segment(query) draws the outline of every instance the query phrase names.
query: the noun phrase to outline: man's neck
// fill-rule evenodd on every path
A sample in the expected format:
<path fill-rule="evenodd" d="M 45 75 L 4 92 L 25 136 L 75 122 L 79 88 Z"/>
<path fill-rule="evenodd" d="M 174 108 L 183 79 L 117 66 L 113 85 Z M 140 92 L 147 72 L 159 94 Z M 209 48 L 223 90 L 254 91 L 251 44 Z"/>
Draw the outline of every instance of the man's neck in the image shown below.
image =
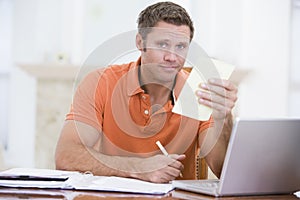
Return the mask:
<path fill-rule="evenodd" d="M 148 81 L 150 80 L 144 81 L 143 80 L 139 69 L 139 80 L 141 88 L 150 96 L 151 105 L 159 105 L 163 106 L 167 101 L 172 100 L 172 92 L 174 84 L 174 82 L 170 83 L 153 83 L 153 80 L 152 82 Z M 147 82 L 147 84 L 143 84 L 145 83 L 143 82 Z"/>
<path fill-rule="evenodd" d="M 168 100 L 171 100 L 171 96 L 172 92 L 170 89 L 165 87 L 161 85 L 155 84 L 145 84 L 147 85 L 143 85 L 142 88 L 150 97 L 151 103 L 151 105 L 156 105 L 156 104 L 160 105 L 164 105 Z"/>

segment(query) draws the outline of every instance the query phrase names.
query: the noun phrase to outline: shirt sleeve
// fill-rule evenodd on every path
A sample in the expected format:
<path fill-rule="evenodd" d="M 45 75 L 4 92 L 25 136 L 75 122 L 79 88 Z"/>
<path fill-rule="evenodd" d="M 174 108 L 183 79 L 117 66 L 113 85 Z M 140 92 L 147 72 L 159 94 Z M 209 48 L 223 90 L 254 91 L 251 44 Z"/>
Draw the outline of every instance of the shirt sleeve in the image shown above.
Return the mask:
<path fill-rule="evenodd" d="M 66 120 L 74 120 L 82 122 L 94 127 L 99 131 L 102 132 L 103 113 L 103 109 L 105 102 L 106 96 L 105 98 L 106 92 L 105 93 L 106 86 L 106 82 L 103 76 L 102 70 L 95 70 L 87 75 L 79 84 L 75 92 L 71 106 L 70 112 L 66 116 Z M 98 90 L 101 86 L 101 92 Z"/>
<path fill-rule="evenodd" d="M 205 130 L 209 128 L 214 126 L 214 124 L 212 116 L 208 119 L 210 120 L 204 121 L 202 121 L 199 126 L 198 134 L 199 134 Z"/>

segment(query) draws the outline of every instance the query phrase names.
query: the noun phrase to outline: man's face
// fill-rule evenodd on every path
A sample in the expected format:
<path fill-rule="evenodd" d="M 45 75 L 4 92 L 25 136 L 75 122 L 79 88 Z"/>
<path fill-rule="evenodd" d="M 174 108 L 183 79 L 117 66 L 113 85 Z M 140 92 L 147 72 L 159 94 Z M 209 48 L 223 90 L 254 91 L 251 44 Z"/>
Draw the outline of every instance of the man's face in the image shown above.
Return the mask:
<path fill-rule="evenodd" d="M 164 22 L 158 22 L 156 26 L 152 28 L 150 34 L 149 32 L 146 39 L 142 45 L 141 50 L 142 72 L 142 76 L 145 77 L 149 81 L 153 81 L 157 83 L 166 83 L 173 82 L 175 77 L 177 73 L 184 65 L 188 50 L 190 41 L 190 30 L 188 26 L 184 25 L 179 26 L 171 24 Z M 145 51 L 142 50 L 145 49 Z"/>

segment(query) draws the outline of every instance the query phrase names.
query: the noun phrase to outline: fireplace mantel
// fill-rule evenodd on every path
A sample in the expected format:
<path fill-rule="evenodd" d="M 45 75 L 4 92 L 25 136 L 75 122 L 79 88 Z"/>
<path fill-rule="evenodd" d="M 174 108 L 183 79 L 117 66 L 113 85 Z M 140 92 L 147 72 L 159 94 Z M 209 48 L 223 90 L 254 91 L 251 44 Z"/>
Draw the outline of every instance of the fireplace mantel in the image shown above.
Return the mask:
<path fill-rule="evenodd" d="M 72 79 L 73 80 L 76 76 L 80 68 L 79 65 L 66 64 L 48 63 L 41 63 L 39 64 L 19 64 L 18 66 L 23 70 L 29 74 L 29 75 L 37 78 L 38 79 L 57 79 L 68 80 Z"/>

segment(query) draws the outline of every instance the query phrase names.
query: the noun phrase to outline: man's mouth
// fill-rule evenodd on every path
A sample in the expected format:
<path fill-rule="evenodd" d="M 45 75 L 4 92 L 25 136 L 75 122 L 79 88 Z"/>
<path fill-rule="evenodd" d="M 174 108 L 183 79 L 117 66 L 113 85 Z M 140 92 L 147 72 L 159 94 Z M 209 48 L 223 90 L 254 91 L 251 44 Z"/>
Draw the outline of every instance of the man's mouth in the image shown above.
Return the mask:
<path fill-rule="evenodd" d="M 163 70 L 169 71 L 173 71 L 178 69 L 178 66 L 176 65 L 163 65 L 159 66 L 164 69 Z"/>

